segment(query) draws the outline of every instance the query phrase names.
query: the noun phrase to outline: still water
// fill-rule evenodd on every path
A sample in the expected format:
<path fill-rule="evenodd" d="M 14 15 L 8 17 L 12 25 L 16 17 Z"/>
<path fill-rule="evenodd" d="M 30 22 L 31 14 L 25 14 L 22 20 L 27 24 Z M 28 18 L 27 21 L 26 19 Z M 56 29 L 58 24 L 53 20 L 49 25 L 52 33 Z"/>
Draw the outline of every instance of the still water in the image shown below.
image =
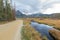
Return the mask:
<path fill-rule="evenodd" d="M 36 30 L 43 36 L 41 37 L 46 36 L 48 36 L 46 37 L 50 40 L 52 40 L 54 39 L 50 36 L 49 31 L 49 30 L 54 29 L 53 26 L 49 26 L 44 24 L 40 24 L 36 22 L 31 22 L 31 26 Z"/>

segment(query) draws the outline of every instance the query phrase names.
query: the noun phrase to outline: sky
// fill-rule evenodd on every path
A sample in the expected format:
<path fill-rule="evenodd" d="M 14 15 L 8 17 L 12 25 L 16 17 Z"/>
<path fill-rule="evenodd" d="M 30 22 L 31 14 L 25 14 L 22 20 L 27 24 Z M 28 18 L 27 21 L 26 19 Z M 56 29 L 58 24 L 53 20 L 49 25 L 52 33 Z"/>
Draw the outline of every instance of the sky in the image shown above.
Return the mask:
<path fill-rule="evenodd" d="M 56 13 L 60 13 L 60 0 L 13 0 L 14 3 L 15 1 L 16 9 L 21 11 L 22 13 L 27 14 L 33 14 L 38 12 L 46 14 Z"/>

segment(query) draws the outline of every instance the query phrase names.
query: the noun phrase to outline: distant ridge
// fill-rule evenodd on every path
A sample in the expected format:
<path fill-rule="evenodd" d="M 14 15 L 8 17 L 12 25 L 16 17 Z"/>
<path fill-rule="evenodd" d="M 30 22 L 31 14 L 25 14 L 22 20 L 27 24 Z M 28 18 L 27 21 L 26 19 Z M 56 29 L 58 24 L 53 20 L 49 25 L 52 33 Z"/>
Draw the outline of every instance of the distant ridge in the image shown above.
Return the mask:
<path fill-rule="evenodd" d="M 47 14 L 37 13 L 29 15 L 26 15 L 21 12 L 18 10 L 16 12 L 16 17 L 23 18 L 29 18 L 40 17 L 48 17 L 50 15 Z"/>
<path fill-rule="evenodd" d="M 21 18 L 37 18 L 35 17 L 42 18 L 56 18 L 60 19 L 60 13 L 56 13 L 50 14 L 45 14 L 39 13 L 39 12 L 34 14 L 28 15 L 23 14 L 23 13 L 18 10 L 16 12 L 16 17 Z"/>

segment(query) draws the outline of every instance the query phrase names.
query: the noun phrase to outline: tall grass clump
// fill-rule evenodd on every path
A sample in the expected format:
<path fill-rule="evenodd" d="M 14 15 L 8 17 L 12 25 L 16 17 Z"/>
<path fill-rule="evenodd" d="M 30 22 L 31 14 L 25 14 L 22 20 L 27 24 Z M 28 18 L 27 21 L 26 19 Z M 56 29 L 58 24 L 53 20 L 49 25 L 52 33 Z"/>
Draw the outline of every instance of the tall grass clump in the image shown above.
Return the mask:
<path fill-rule="evenodd" d="M 26 20 L 26 18 L 24 21 L 24 25 L 22 29 L 22 40 L 42 40 L 40 33 L 39 33 L 33 28 L 29 25 L 30 21 L 31 20 Z"/>

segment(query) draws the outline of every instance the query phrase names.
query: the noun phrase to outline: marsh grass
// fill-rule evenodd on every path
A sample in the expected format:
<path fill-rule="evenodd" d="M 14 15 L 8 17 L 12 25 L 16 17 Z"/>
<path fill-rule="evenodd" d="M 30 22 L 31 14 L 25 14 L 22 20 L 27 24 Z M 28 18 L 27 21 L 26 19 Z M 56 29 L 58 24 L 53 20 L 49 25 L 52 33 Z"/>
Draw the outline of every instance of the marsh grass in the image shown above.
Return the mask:
<path fill-rule="evenodd" d="M 30 26 L 30 20 L 24 19 L 24 25 L 22 29 L 22 40 L 42 40 L 40 33 L 38 33 L 35 29 Z"/>
<path fill-rule="evenodd" d="M 42 20 L 39 18 L 27 18 L 23 19 L 24 21 L 24 25 L 22 31 L 22 39 L 25 40 L 47 40 L 49 39 L 45 36 L 41 37 L 41 34 L 35 30 L 35 29 L 30 26 L 31 19 L 32 20 L 38 22 L 40 24 L 45 24 L 51 26 L 52 26 L 57 29 L 60 30 L 60 19 L 56 20 L 50 19 L 42 19 Z"/>
<path fill-rule="evenodd" d="M 31 20 L 33 20 L 33 18 L 27 18 L 23 19 L 24 21 L 23 25 L 24 23 L 24 25 L 22 29 L 22 33 L 21 31 L 22 35 L 22 40 L 47 40 L 47 37 L 46 36 L 42 37 L 41 34 L 32 27 L 30 25 Z"/>
<path fill-rule="evenodd" d="M 47 40 L 49 39 L 45 36 L 44 35 L 42 40 Z"/>
<path fill-rule="evenodd" d="M 45 19 L 41 20 L 38 18 L 34 18 L 33 20 L 41 24 L 44 24 L 52 26 L 55 28 L 60 29 L 60 19 L 55 20 L 51 19 Z"/>

